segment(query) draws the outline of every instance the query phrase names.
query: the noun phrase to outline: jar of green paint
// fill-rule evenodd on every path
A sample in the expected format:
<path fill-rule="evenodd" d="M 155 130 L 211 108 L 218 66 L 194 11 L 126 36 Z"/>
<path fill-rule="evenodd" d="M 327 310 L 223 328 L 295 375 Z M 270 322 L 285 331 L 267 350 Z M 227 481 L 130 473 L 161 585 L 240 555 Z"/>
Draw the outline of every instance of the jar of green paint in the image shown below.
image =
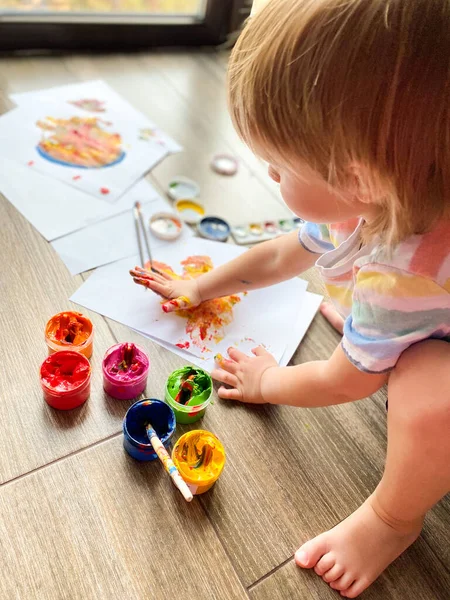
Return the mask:
<path fill-rule="evenodd" d="M 209 374 L 205 371 L 196 367 L 186 366 L 172 372 L 167 381 L 165 395 L 165 401 L 174 411 L 177 423 L 185 424 L 194 423 L 204 416 L 207 407 L 211 401 L 213 388 L 212 380 Z"/>

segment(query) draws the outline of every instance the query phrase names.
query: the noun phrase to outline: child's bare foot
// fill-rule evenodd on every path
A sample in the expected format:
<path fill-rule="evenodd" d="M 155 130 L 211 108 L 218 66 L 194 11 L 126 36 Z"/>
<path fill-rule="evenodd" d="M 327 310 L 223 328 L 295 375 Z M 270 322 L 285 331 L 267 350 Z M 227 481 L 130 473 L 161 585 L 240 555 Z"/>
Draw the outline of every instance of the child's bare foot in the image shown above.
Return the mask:
<path fill-rule="evenodd" d="M 364 591 L 400 554 L 416 540 L 421 530 L 422 522 L 403 527 L 401 532 L 384 521 L 375 511 L 372 505 L 372 498 L 369 498 L 359 509 L 338 525 L 303 545 L 296 553 L 295 558 L 297 565 L 304 568 L 314 568 L 315 572 L 334 589 L 340 591 L 343 597 L 354 598 Z"/>
<path fill-rule="evenodd" d="M 332 326 L 334 328 L 341 334 L 343 334 L 344 320 L 342 316 L 338 313 L 331 303 L 327 302 L 322 302 L 320 307 L 320 311 L 323 316 Z"/>

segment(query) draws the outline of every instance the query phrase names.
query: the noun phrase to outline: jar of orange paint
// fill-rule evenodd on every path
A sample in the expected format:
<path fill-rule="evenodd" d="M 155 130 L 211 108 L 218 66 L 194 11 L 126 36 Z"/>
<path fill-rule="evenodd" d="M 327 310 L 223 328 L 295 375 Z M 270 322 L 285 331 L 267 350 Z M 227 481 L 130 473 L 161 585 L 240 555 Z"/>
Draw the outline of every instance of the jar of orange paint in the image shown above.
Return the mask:
<path fill-rule="evenodd" d="M 91 358 L 93 351 L 94 327 L 90 319 L 80 313 L 72 311 L 65 311 L 57 314 L 51 317 L 47 323 L 45 329 L 45 340 L 48 347 L 49 354 L 59 351 L 70 350 L 79 352 L 88 358 Z"/>
<path fill-rule="evenodd" d="M 88 359 L 79 352 L 69 351 L 59 351 L 48 356 L 42 364 L 40 370 L 40 381 L 44 396 L 44 400 L 52 407 L 61 410 L 69 410 L 77 407 L 86 402 L 90 394 L 91 371 L 91 367 Z"/>

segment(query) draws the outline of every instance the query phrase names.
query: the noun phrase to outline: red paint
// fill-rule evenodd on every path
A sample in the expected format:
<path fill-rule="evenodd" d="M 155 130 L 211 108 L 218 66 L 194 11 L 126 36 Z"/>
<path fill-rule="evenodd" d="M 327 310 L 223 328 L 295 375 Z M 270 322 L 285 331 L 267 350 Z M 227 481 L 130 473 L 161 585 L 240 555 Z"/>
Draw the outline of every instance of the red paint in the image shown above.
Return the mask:
<path fill-rule="evenodd" d="M 105 187 L 101 187 L 100 190 L 101 194 L 106 195 L 110 193 L 110 190 L 109 189 Z"/>
<path fill-rule="evenodd" d="M 51 354 L 42 364 L 40 370 L 40 380 L 44 395 L 44 400 L 52 407 L 62 410 L 69 410 L 81 405 L 88 399 L 90 392 L 91 368 L 88 359 L 80 353 L 71 351 L 61 351 Z"/>
<path fill-rule="evenodd" d="M 177 343 L 176 346 L 182 349 L 188 349 L 190 347 L 190 343 L 187 341 L 184 343 Z"/>
<path fill-rule="evenodd" d="M 34 161 L 32 160 L 30 160 L 27 164 L 29 165 L 27 166 L 32 166 L 34 165 Z"/>
<path fill-rule="evenodd" d="M 71 178 L 75 181 L 79 180 L 81 179 L 81 175 L 76 175 Z"/>

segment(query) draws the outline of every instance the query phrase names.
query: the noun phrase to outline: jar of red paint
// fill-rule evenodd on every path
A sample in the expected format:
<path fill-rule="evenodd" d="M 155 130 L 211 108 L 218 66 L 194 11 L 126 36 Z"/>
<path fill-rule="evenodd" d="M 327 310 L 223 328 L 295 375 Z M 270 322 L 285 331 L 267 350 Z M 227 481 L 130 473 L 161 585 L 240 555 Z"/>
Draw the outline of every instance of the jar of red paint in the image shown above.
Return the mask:
<path fill-rule="evenodd" d="M 71 351 L 60 351 L 52 354 L 45 359 L 40 368 L 40 381 L 44 396 L 44 400 L 52 407 L 61 410 L 70 410 L 83 404 L 88 398 L 90 394 L 91 372 L 91 367 L 88 359 L 82 353 Z"/>

